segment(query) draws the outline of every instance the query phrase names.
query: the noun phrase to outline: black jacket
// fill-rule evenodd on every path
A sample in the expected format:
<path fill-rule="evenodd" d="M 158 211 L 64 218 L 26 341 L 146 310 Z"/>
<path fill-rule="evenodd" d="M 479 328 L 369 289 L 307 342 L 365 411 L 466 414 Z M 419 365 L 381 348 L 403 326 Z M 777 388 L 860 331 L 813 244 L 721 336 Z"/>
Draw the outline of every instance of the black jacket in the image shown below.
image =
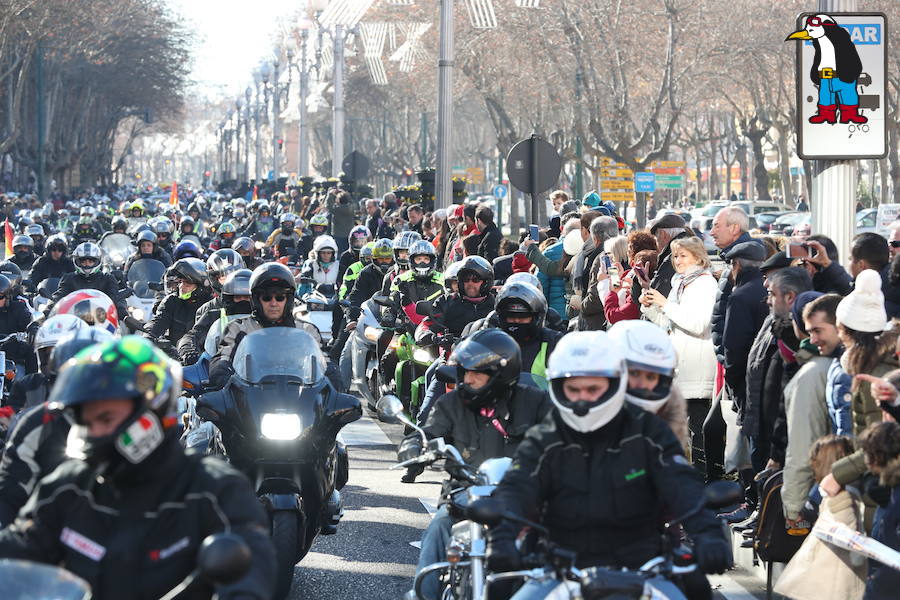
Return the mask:
<path fill-rule="evenodd" d="M 482 301 L 476 303 L 457 294 L 442 297 L 435 303 L 434 310 L 435 315 L 455 337 L 461 336 L 464 328 L 472 322 L 485 318 L 493 312 L 496 298 L 495 294 L 491 291 Z M 440 327 L 431 327 L 436 330 Z"/>
<path fill-rule="evenodd" d="M 728 300 L 723 325 L 722 347 L 724 355 L 725 380 L 733 394 L 739 407 L 743 404 L 746 394 L 746 374 L 749 351 L 769 311 L 769 307 L 766 303 L 767 293 L 762 280 L 762 276 L 757 268 L 747 268 L 741 270 Z"/>
<path fill-rule="evenodd" d="M 130 256 L 127 260 L 123 270 L 126 274 L 134 262 L 143 259 L 154 259 L 163 263 L 166 268 L 170 267 L 173 263 L 171 256 L 167 251 L 160 247 L 156 247 L 151 255 L 147 256 L 138 252 Z"/>
<path fill-rule="evenodd" d="M 532 387 L 517 384 L 509 399 L 501 399 L 495 408 L 495 412 L 508 437 L 504 437 L 491 421 L 465 405 L 455 390 L 441 396 L 436 401 L 423 427 L 428 439 L 443 437 L 446 443 L 454 445 L 460 452 L 468 464 L 476 466 L 489 458 L 512 457 L 529 428 L 541 422 L 553 407 L 547 393 Z M 410 448 L 421 448 L 421 437 L 414 431 L 402 441 L 399 447 L 401 453 Z"/>
<path fill-rule="evenodd" d="M 38 256 L 32 252 L 26 256 L 20 257 L 13 255 L 8 260 L 19 267 L 21 271 L 25 272 L 31 269 L 36 261 Z"/>
<path fill-rule="evenodd" d="M 725 360 L 724 356 L 723 335 L 725 324 L 725 319 L 728 302 L 729 297 L 732 291 L 732 283 L 729 276 L 730 272 L 730 267 L 727 263 L 719 278 L 719 288 L 713 310 L 711 322 L 712 329 L 711 336 L 719 363 L 724 364 Z M 720 251 L 720 255 L 725 253 L 739 243 L 754 241 L 745 231 L 735 242 Z"/>
<path fill-rule="evenodd" d="M 16 417 L 16 421 L 7 438 L 7 447 L 0 463 L 0 528 L 9 525 L 23 507 L 39 481 L 54 470 L 66 459 L 65 452 L 70 423 L 61 413 L 48 411 L 45 405 L 41 404 L 26 409 Z"/>
<path fill-rule="evenodd" d="M 185 300 L 180 298 L 177 293 L 166 296 L 145 328 L 151 338 L 158 339 L 164 335 L 174 344 L 178 343 L 181 338 L 192 328 L 195 322 L 195 316 L 199 308 L 212 298 L 208 287 L 199 287 L 192 295 L 190 299 Z"/>
<path fill-rule="evenodd" d="M 194 323 L 191 327 L 181 338 L 177 343 L 179 356 L 181 357 L 183 364 L 191 364 L 197 361 L 204 350 L 204 346 L 210 327 L 222 316 L 220 311 L 224 306 L 221 296 L 217 296 L 199 307 L 196 312 Z"/>
<path fill-rule="evenodd" d="M 75 267 L 71 258 L 64 256 L 59 260 L 55 261 L 50 258 L 48 253 L 38 259 L 33 266 L 31 274 L 29 278 L 33 286 L 37 286 L 43 281 L 50 278 L 60 278 L 65 274 L 70 273 L 75 271 Z"/>
<path fill-rule="evenodd" d="M 336 288 L 340 288 L 345 274 L 350 265 L 359 261 L 359 251 L 352 249 L 348 249 L 341 254 L 339 261 L 337 284 Z"/>
<path fill-rule="evenodd" d="M 158 468 L 127 485 L 97 477 L 83 461 L 66 461 L 42 481 L 14 524 L 0 532 L 0 556 L 60 565 L 90 583 L 94 599 L 157 599 L 182 581 L 194 569 L 200 544 L 207 535 L 228 530 L 241 536 L 251 549 L 252 563 L 249 573 L 236 583 L 218 590 L 220 598 L 270 598 L 275 574 L 274 550 L 269 539 L 269 521 L 245 477 L 217 458 L 186 454 L 172 434 L 157 451 Z M 212 589 L 201 586 L 185 598 L 210 598 Z"/>
<path fill-rule="evenodd" d="M 375 264 L 368 264 L 361 270 L 352 290 L 346 299 L 351 304 L 345 310 L 346 317 L 348 322 L 357 320 L 362 312 L 361 305 L 380 292 L 385 275 Z"/>
<path fill-rule="evenodd" d="M 4 336 L 13 333 L 25 332 L 32 320 L 30 311 L 24 301 L 8 298 L 4 307 L 0 309 L 0 336 Z"/>
<path fill-rule="evenodd" d="M 815 290 L 824 293 L 836 293 L 843 296 L 848 295 L 852 290 L 852 279 L 840 264 L 833 260 L 827 268 L 818 270 L 813 277 L 813 285 Z"/>
<path fill-rule="evenodd" d="M 9 399 L 9 405 L 17 412 L 29 409 L 33 407 L 44 403 L 48 396 L 50 388 L 52 384 L 42 372 L 35 372 L 18 378 L 13 382 Z"/>
<path fill-rule="evenodd" d="M 900 317 L 900 286 L 896 286 L 892 285 L 890 277 L 891 264 L 890 263 L 881 269 L 880 274 L 882 282 L 882 290 L 884 297 L 884 304 L 888 319 L 891 319 Z"/>
<path fill-rule="evenodd" d="M 674 266 L 671 261 L 671 243 L 676 239 L 691 237 L 691 234 L 684 232 L 674 237 L 661 252 L 658 259 L 658 265 L 650 284 L 650 288 L 657 290 L 666 298 L 671 290 L 671 282 L 672 278 L 675 274 Z"/>
<path fill-rule="evenodd" d="M 76 272 L 66 274 L 62 277 L 58 288 L 51 297 L 50 308 L 69 293 L 84 289 L 94 289 L 107 295 L 115 305 L 120 319 L 127 315 L 125 300 L 120 291 L 119 283 L 115 276 L 107 273 L 99 272 L 87 275 Z"/>
<path fill-rule="evenodd" d="M 499 256 L 499 250 L 500 244 L 503 238 L 502 234 L 496 225 L 492 222 L 485 227 L 480 236 L 480 242 L 478 246 L 478 255 L 483 257 L 490 263 Z"/>
<path fill-rule="evenodd" d="M 693 509 L 704 493 L 702 478 L 683 456 L 681 446 L 668 425 L 656 416 L 627 403 L 608 425 L 588 434 L 581 434 L 566 426 L 554 410 L 540 425 L 529 430 L 503 480 L 493 495 L 512 513 L 540 522 L 549 529 L 551 540 L 576 553 L 578 567 L 598 565 L 637 567 L 660 552 L 663 509 L 666 515 L 682 515 Z M 709 510 L 684 521 L 684 528 L 693 537 L 723 535 L 721 527 Z M 519 528 L 507 521 L 491 530 L 491 540 L 512 539 Z"/>

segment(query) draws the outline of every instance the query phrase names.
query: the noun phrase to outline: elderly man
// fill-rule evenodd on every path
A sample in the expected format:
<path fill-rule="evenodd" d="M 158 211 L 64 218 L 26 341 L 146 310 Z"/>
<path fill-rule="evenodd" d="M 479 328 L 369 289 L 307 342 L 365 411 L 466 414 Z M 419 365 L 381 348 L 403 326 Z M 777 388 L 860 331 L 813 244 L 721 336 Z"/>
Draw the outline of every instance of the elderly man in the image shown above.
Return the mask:
<path fill-rule="evenodd" d="M 667 297 L 671 289 L 671 279 L 675 274 L 675 270 L 671 260 L 671 244 L 672 240 L 693 236 L 680 215 L 669 213 L 654 221 L 650 226 L 650 233 L 656 237 L 659 253 L 657 269 L 651 281 L 650 288 L 657 290 L 661 294 Z"/>
<path fill-rule="evenodd" d="M 900 252 L 900 220 L 894 221 L 889 225 L 890 233 L 888 240 L 890 248 L 890 256 L 892 261 Z"/>
<path fill-rule="evenodd" d="M 389 226 L 382 217 L 382 214 L 378 206 L 378 201 L 372 199 L 368 199 L 365 206 L 367 215 L 365 226 L 369 229 L 373 239 L 388 238 L 392 238 L 394 234 L 393 230 Z"/>
<path fill-rule="evenodd" d="M 585 288 L 581 308 L 581 313 L 578 325 L 578 330 L 595 330 L 604 329 L 606 322 L 602 300 L 609 288 L 608 277 L 601 259 L 596 258 L 602 253 L 606 241 L 618 236 L 618 224 L 615 218 L 607 216 L 594 218 L 589 227 L 592 246 L 595 248 L 588 256 L 590 261 L 585 263 L 585 273 L 589 275 L 588 284 Z"/>

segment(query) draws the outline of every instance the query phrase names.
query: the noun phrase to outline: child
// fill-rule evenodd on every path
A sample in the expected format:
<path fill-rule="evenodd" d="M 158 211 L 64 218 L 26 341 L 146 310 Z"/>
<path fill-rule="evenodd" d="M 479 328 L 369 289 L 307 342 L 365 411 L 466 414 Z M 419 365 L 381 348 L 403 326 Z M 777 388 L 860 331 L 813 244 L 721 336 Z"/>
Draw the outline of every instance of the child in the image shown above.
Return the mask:
<path fill-rule="evenodd" d="M 805 521 L 812 523 L 817 519 L 822 498 L 818 484 L 822 479 L 830 473 L 832 464 L 838 460 L 853 453 L 854 448 L 850 437 L 830 434 L 821 437 L 816 440 L 810 449 L 810 463 L 816 483 L 811 489 L 807 500 L 801 512 L 801 518 Z"/>

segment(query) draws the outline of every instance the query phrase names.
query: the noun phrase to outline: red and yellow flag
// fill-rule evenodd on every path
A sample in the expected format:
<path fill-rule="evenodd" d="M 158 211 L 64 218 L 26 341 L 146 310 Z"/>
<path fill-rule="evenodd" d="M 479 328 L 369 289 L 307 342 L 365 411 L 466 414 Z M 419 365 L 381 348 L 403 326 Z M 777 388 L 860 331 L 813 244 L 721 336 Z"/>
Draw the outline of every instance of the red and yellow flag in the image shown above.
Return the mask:
<path fill-rule="evenodd" d="M 8 218 L 6 218 L 4 226 L 5 252 L 5 257 L 9 258 L 13 256 L 13 244 L 14 232 L 13 228 L 9 222 Z"/>
<path fill-rule="evenodd" d="M 256 201 L 254 200 L 258 200 L 258 188 L 255 184 L 253 188 L 252 196 L 251 200 Z"/>
<path fill-rule="evenodd" d="M 169 204 L 173 206 L 178 206 L 179 202 L 178 198 L 177 181 L 173 181 L 173 182 L 170 194 Z"/>

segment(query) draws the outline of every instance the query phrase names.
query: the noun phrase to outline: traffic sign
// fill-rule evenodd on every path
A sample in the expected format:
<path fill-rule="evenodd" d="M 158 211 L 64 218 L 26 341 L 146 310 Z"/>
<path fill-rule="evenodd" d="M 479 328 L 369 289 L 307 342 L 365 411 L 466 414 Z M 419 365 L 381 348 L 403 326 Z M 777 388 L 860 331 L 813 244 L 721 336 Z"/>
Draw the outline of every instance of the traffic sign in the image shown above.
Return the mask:
<path fill-rule="evenodd" d="M 600 163 L 601 167 L 626 168 L 628 166 L 621 163 L 615 162 L 612 158 L 606 157 L 600 157 Z"/>
<path fill-rule="evenodd" d="M 562 165 L 562 159 L 556 149 L 549 143 L 540 137 L 534 136 L 516 143 L 510 151 L 507 158 L 507 173 L 511 184 L 524 193 L 538 194 L 547 190 L 557 184 Z"/>
<path fill-rule="evenodd" d="M 653 161 L 651 164 L 651 168 L 659 167 L 660 168 L 686 168 L 686 161 Z"/>
<path fill-rule="evenodd" d="M 484 183 L 485 175 L 484 168 L 474 167 L 466 169 L 466 177 L 469 182 L 476 185 L 480 185 Z"/>
<path fill-rule="evenodd" d="M 655 192 L 656 180 L 654 173 L 650 172 L 639 172 L 635 174 L 635 191 L 640 192 Z"/>
<path fill-rule="evenodd" d="M 654 167 L 650 170 L 658 175 L 661 174 L 680 175 L 684 173 L 684 168 L 666 168 Z"/>
<path fill-rule="evenodd" d="M 502 199 L 506 198 L 508 191 L 506 186 L 502 185 L 497 185 L 493 187 L 492 194 L 496 199 Z"/>
<path fill-rule="evenodd" d="M 605 202 L 606 201 L 619 202 L 629 202 L 634 201 L 635 197 L 633 192 L 607 192 L 605 191 L 601 193 L 601 200 Z"/>
<path fill-rule="evenodd" d="M 888 154 L 887 133 L 887 46 L 888 42 L 887 19 L 884 13 L 831 12 L 825 15 L 808 12 L 797 17 L 795 30 L 787 39 L 796 40 L 796 83 L 797 155 L 804 159 L 875 159 L 884 157 Z"/>
<path fill-rule="evenodd" d="M 655 175 L 655 179 L 657 183 L 662 182 L 670 182 L 668 183 L 677 182 L 684 182 L 684 176 L 682 175 L 656 174 Z"/>
<path fill-rule="evenodd" d="M 354 150 L 344 157 L 341 167 L 345 175 L 352 181 L 357 182 L 363 180 L 367 177 L 370 166 L 370 161 L 366 155 L 358 151 Z"/>
<path fill-rule="evenodd" d="M 600 176 L 604 178 L 631 178 L 634 176 L 634 172 L 629 169 L 613 168 L 609 167 L 605 167 L 600 169 Z"/>
<path fill-rule="evenodd" d="M 634 180 L 619 180 L 603 179 L 601 182 L 601 190 L 634 190 Z"/>

